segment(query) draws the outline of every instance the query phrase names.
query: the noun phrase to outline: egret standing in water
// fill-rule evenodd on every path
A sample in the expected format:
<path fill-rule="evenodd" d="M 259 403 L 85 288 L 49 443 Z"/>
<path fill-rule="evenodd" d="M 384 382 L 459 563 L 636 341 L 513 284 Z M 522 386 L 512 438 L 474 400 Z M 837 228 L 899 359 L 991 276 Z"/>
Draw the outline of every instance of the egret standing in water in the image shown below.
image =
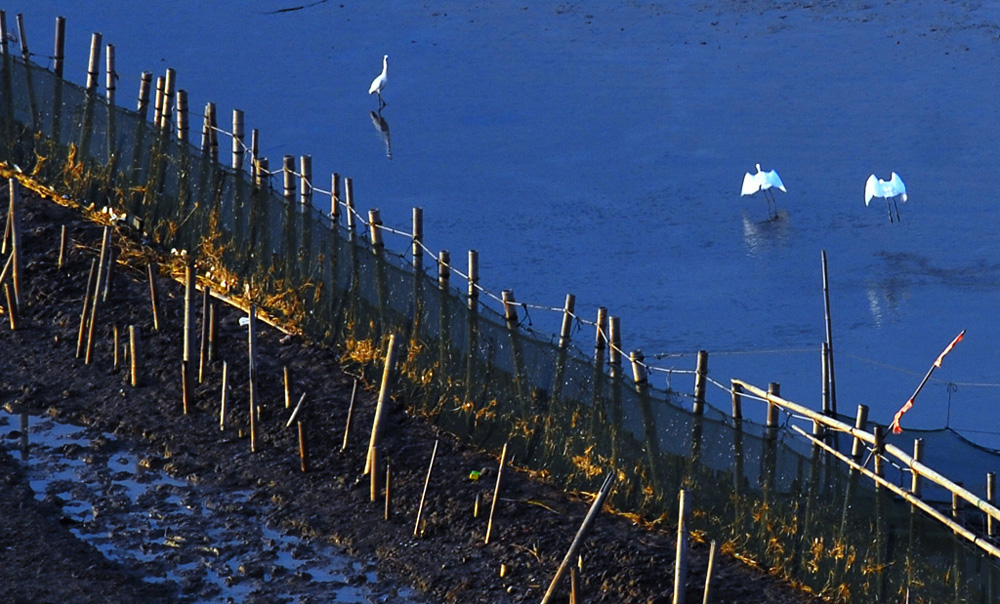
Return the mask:
<path fill-rule="evenodd" d="M 771 204 L 774 203 L 774 218 L 777 218 L 777 206 L 772 192 L 767 190 L 774 186 L 783 192 L 787 192 L 779 176 L 775 170 L 765 172 L 761 170 L 760 164 L 756 164 L 757 173 L 753 174 L 747 172 L 743 180 L 741 196 L 753 195 L 760 190 L 767 201 L 769 218 L 771 218 Z"/>
<path fill-rule="evenodd" d="M 865 202 L 867 207 L 873 197 L 878 197 L 885 198 L 889 217 L 891 224 L 893 221 L 893 207 L 895 207 L 896 217 L 896 222 L 900 221 L 896 198 L 898 197 L 905 203 L 907 200 L 905 185 L 897 173 L 892 171 L 890 181 L 885 181 L 878 178 L 873 174 L 869 176 L 865 188 Z M 892 200 L 892 206 L 890 206 L 890 200 Z"/>
<path fill-rule="evenodd" d="M 381 96 L 381 91 L 385 88 L 387 81 L 387 65 L 388 55 L 384 55 L 383 60 L 383 67 L 381 72 L 371 83 L 369 91 L 369 95 L 374 93 L 378 95 L 379 105 L 379 111 L 387 105 Z"/>

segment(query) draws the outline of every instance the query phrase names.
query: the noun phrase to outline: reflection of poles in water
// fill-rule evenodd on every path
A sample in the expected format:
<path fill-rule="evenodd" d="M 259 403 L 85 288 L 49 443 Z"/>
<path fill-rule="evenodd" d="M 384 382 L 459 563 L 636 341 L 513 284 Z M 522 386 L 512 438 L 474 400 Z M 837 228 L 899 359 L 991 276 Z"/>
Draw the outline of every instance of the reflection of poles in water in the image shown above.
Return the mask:
<path fill-rule="evenodd" d="M 22 461 L 27 461 L 29 457 L 29 436 L 28 427 L 29 417 L 27 412 L 20 413 L 20 429 L 21 437 L 20 441 L 21 451 L 21 457 Z"/>
<path fill-rule="evenodd" d="M 388 122 L 382 117 L 381 110 L 377 113 L 371 110 L 370 115 L 372 123 L 385 146 L 386 156 L 388 160 L 392 160 L 391 140 L 389 126 Z"/>

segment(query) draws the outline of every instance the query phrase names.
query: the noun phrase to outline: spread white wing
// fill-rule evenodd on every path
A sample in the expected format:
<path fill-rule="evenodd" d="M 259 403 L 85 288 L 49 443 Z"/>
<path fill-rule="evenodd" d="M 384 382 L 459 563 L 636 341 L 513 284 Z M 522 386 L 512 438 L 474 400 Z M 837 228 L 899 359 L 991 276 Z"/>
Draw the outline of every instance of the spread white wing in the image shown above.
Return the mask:
<path fill-rule="evenodd" d="M 865 189 L 865 201 L 867 207 L 872 199 L 876 195 L 877 177 L 873 174 L 869 176 L 866 182 Z"/>
<path fill-rule="evenodd" d="M 899 175 L 894 172 L 892 172 L 890 181 L 886 185 L 887 197 L 890 197 L 900 195 L 903 202 L 907 200 L 905 185 Z"/>
<path fill-rule="evenodd" d="M 766 189 L 774 186 L 784 192 L 787 192 L 779 176 L 775 170 L 772 170 L 767 172 L 763 172 L 758 176 L 762 177 L 763 183 L 762 188 Z"/>
<path fill-rule="evenodd" d="M 760 189 L 760 185 L 755 176 L 747 172 L 743 180 L 741 196 L 751 195 L 755 193 Z"/>

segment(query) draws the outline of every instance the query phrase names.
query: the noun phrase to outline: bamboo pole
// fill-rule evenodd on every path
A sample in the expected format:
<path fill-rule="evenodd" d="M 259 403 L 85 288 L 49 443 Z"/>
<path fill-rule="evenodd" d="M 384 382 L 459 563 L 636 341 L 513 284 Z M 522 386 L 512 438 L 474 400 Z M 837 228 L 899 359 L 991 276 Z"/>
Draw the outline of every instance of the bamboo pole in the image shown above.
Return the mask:
<path fill-rule="evenodd" d="M 81 312 L 76 354 L 76 358 L 80 358 L 83 354 L 85 334 L 87 333 L 88 317 L 88 310 L 90 306 L 90 299 L 95 288 L 95 280 L 97 263 L 97 259 L 92 259 L 90 270 L 88 275 L 83 305 Z"/>
<path fill-rule="evenodd" d="M 17 13 L 16 18 L 19 38 L 19 42 L 21 49 L 22 58 L 27 65 L 30 55 L 26 38 L 26 29 L 22 13 Z"/>
<path fill-rule="evenodd" d="M 605 349 L 608 341 L 607 314 L 607 308 L 602 306 L 598 308 L 596 324 L 595 343 L 595 348 L 600 354 Z"/>
<path fill-rule="evenodd" d="M 437 264 L 438 270 L 438 279 L 439 289 L 446 290 L 450 281 L 450 254 L 448 250 L 440 250 L 439 252 Z"/>
<path fill-rule="evenodd" d="M 137 111 L 144 122 L 148 117 L 148 112 L 150 96 L 150 88 L 152 81 L 152 73 L 147 71 L 141 72 L 139 94 L 137 101 Z"/>
<path fill-rule="evenodd" d="M 709 557 L 707 567 L 703 600 L 703 604 L 711 604 L 712 588 L 712 581 L 714 573 L 717 545 L 716 541 L 712 539 L 710 546 Z"/>
<path fill-rule="evenodd" d="M 182 359 L 190 370 L 194 355 L 195 327 L 194 311 L 195 285 L 196 274 L 193 260 L 189 259 L 185 266 L 184 289 L 184 302 L 183 319 L 184 317 Z M 184 387 L 186 397 L 192 388 L 191 380 L 192 376 L 190 371 L 185 376 Z"/>
<path fill-rule="evenodd" d="M 695 378 L 694 406 L 693 411 L 696 415 L 700 415 L 704 413 L 705 399 L 706 381 L 708 369 L 708 353 L 704 350 L 700 350 L 697 355 L 696 371 Z"/>
<path fill-rule="evenodd" d="M 344 434 L 341 451 L 343 452 L 347 447 L 351 424 L 358 388 L 358 379 L 355 378 L 353 386 L 345 425 Z"/>
<path fill-rule="evenodd" d="M 18 316 L 18 312 L 16 300 L 11 294 L 10 288 L 8 284 L 4 284 L 4 293 L 6 298 L 9 322 L 12 331 L 17 331 Z"/>
<path fill-rule="evenodd" d="M 479 297 L 479 255 L 477 250 L 468 250 L 468 291 L 467 296 L 468 308 L 475 311 Z"/>
<path fill-rule="evenodd" d="M 153 124 L 155 129 L 159 130 L 162 118 L 162 114 L 164 110 L 164 96 L 165 80 L 163 76 L 157 76 L 155 83 L 154 110 Z"/>
<path fill-rule="evenodd" d="M 92 35 L 86 83 L 86 89 L 89 93 L 93 93 L 98 88 L 99 74 L 100 51 L 102 36 L 99 32 L 94 32 Z"/>
<path fill-rule="evenodd" d="M 608 320 L 609 330 L 609 363 L 614 366 L 621 366 L 621 338 L 620 317 L 614 316 L 609 316 Z"/>
<path fill-rule="evenodd" d="M 344 182 L 345 194 L 345 202 L 347 207 L 346 212 L 346 219 L 348 229 L 353 232 L 356 227 L 356 215 L 354 199 L 353 184 L 353 178 L 345 178 Z"/>
<path fill-rule="evenodd" d="M 828 372 L 827 374 L 829 382 L 829 411 L 835 416 L 837 412 L 836 392 L 835 381 L 832 329 L 832 322 L 830 309 L 828 279 L 827 260 L 825 249 L 821 251 L 824 299 L 826 335 L 826 342 L 828 349 Z"/>
<path fill-rule="evenodd" d="M 60 241 L 58 258 L 57 263 L 57 269 L 62 270 L 64 262 L 66 249 L 66 225 L 61 225 L 60 234 Z"/>
<path fill-rule="evenodd" d="M 5 57 L 8 55 L 7 24 L 5 11 L 0 10 L 0 56 Z"/>
<path fill-rule="evenodd" d="M 115 46 L 112 44 L 107 44 L 105 48 L 105 68 L 106 76 L 105 80 L 106 96 L 109 106 L 114 106 L 116 94 L 116 82 L 117 76 L 115 64 Z"/>
<path fill-rule="evenodd" d="M 101 298 L 99 294 L 102 289 L 102 278 L 107 261 L 110 245 L 110 240 L 111 236 L 110 227 L 105 225 L 103 233 L 101 250 L 92 298 L 91 312 L 88 325 L 87 340 L 85 355 L 85 364 L 90 364 L 93 347 L 93 341 L 96 322 L 98 314 L 99 302 Z"/>
<path fill-rule="evenodd" d="M 566 297 L 564 306 L 563 315 L 560 331 L 559 348 L 566 348 L 571 340 L 572 324 L 572 320 L 574 316 L 575 304 L 575 294 L 569 293 Z"/>
<path fill-rule="evenodd" d="M 371 209 L 369 212 L 369 222 L 371 242 L 373 247 L 377 250 L 384 246 L 381 229 L 382 223 L 380 216 L 380 211 L 377 209 Z"/>
<path fill-rule="evenodd" d="M 159 331 L 158 289 L 156 275 L 158 271 L 156 262 L 149 262 L 147 265 L 147 273 L 149 285 L 150 297 L 154 331 Z"/>
<path fill-rule="evenodd" d="M 867 405 L 859 404 L 857 410 L 855 425 L 855 431 L 867 433 L 865 432 L 867 425 L 869 411 Z M 860 462 L 863 456 L 864 446 L 864 441 L 855 434 L 852 443 L 852 450 L 851 457 L 856 462 Z"/>
<path fill-rule="evenodd" d="M 65 54 L 65 17 L 57 15 L 55 23 L 55 32 L 53 62 L 53 70 L 58 79 L 63 77 Z"/>
<path fill-rule="evenodd" d="M 418 536 L 420 532 L 420 524 L 425 503 L 426 497 L 433 468 L 439 443 L 439 439 L 436 439 L 432 452 L 419 504 L 413 533 L 414 537 Z"/>
<path fill-rule="evenodd" d="M 917 497 L 922 497 L 922 491 L 920 481 L 920 477 L 919 472 L 911 471 L 911 485 L 910 492 Z M 914 439 L 913 458 L 916 462 L 922 462 L 923 456 L 924 443 L 923 439 Z"/>
<path fill-rule="evenodd" d="M 339 224 L 339 218 L 341 213 L 340 204 L 341 193 L 340 188 L 340 175 L 334 171 L 331 176 L 331 188 L 330 211 L 330 216 L 332 225 L 336 225 Z"/>
<path fill-rule="evenodd" d="M 10 233 L 12 265 L 12 278 L 15 303 L 19 310 L 22 305 L 22 287 L 21 280 L 23 265 L 21 240 L 20 211 L 21 202 L 19 181 L 12 176 L 9 180 L 9 209 L 8 222 Z"/>
<path fill-rule="evenodd" d="M 422 247 L 423 237 L 423 209 L 420 207 L 412 207 L 412 242 L 411 246 L 412 264 L 414 271 L 418 273 L 423 270 L 423 251 Z"/>
<path fill-rule="evenodd" d="M 648 376 L 644 360 L 644 355 L 641 350 L 637 349 L 632 351 L 629 356 L 633 374 L 634 383 L 640 388 L 648 383 Z"/>
<path fill-rule="evenodd" d="M 297 422 L 299 450 L 301 472 L 306 474 L 309 470 L 308 453 L 308 446 L 304 422 L 300 420 Z"/>
<path fill-rule="evenodd" d="M 391 385 L 397 357 L 396 334 L 391 334 L 387 348 L 386 357 L 380 390 L 375 412 L 368 448 L 369 452 L 379 445 L 381 424 L 390 396 Z M 366 457 L 366 464 L 363 474 L 368 474 L 371 468 L 370 452 Z"/>
<path fill-rule="evenodd" d="M 732 409 L 731 413 L 734 420 L 742 420 L 742 400 L 743 386 L 735 380 L 731 380 Z"/>
<path fill-rule="evenodd" d="M 182 88 L 177 91 L 176 114 L 177 137 L 180 144 L 186 148 L 189 140 L 189 115 L 187 91 Z"/>
<path fill-rule="evenodd" d="M 141 353 L 140 330 L 139 326 L 135 325 L 129 325 L 129 352 L 130 374 L 130 382 L 132 387 L 139 387 L 141 384 L 141 372 L 140 359 Z"/>
<path fill-rule="evenodd" d="M 996 505 L 996 476 L 995 472 L 988 472 L 986 476 L 986 486 L 987 500 L 990 505 Z M 997 535 L 998 522 L 991 516 L 987 516 L 987 536 L 994 539 Z"/>
<path fill-rule="evenodd" d="M 228 366 L 227 361 L 223 361 L 220 408 L 219 421 L 219 428 L 221 432 L 225 427 L 225 418 L 228 389 Z"/>
<path fill-rule="evenodd" d="M 593 502 L 581 526 L 577 532 L 571 545 L 550 584 L 540 604 L 547 604 L 551 602 L 560 581 L 576 556 L 597 514 L 600 510 L 614 483 L 614 473 L 609 473 Z"/>
<path fill-rule="evenodd" d="M 494 516 L 497 502 L 499 498 L 499 494 L 503 471 L 506 464 L 506 460 L 508 447 L 508 443 L 505 443 L 501 455 L 495 488 L 493 493 L 492 502 L 489 515 L 487 528 L 484 543 L 489 544 L 492 531 Z"/>
<path fill-rule="evenodd" d="M 166 133 L 169 129 L 173 107 L 173 99 L 175 92 L 175 86 L 176 72 L 173 68 L 168 68 L 165 73 L 159 128 Z"/>
<path fill-rule="evenodd" d="M 686 595 L 685 589 L 688 571 L 688 534 L 687 527 L 690 511 L 689 502 L 685 490 L 681 489 L 679 495 L 678 526 L 677 531 L 672 604 L 685 604 Z"/>
<path fill-rule="evenodd" d="M 812 441 L 832 455 L 847 464 L 853 469 L 872 479 L 881 486 L 886 488 L 951 529 L 957 534 L 987 552 L 993 556 L 1000 558 L 1000 548 L 987 541 L 985 537 L 977 535 L 946 516 L 924 501 L 882 477 L 877 476 L 874 472 L 855 462 L 829 445 L 815 438 L 797 426 L 792 425 L 792 429 Z"/>
<path fill-rule="evenodd" d="M 283 174 L 283 197 L 285 202 L 290 205 L 294 203 L 295 199 L 295 195 L 294 162 L 294 156 L 286 154 L 283 158 L 282 170 Z M 236 161 L 234 155 L 234 162 Z"/>
<path fill-rule="evenodd" d="M 233 137 L 232 138 L 232 169 L 238 171 L 242 170 L 244 151 L 244 141 L 245 137 L 244 124 L 244 111 L 239 109 L 234 109 L 232 116 Z M 292 160 L 294 166 L 294 158 Z M 290 158 L 293 156 L 286 156 Z"/>
<path fill-rule="evenodd" d="M 251 452 L 256 452 L 257 448 L 256 400 L 256 368 L 255 359 L 256 337 L 256 304 L 251 304 L 249 312 L 248 333 L 249 379 L 250 432 L 251 440 Z"/>

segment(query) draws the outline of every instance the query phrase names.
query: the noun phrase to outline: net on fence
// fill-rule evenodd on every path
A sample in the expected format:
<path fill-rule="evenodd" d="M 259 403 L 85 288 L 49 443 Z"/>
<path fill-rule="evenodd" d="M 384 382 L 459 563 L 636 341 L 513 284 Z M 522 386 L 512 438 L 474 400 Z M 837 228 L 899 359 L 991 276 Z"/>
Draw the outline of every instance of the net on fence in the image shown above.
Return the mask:
<path fill-rule="evenodd" d="M 221 166 L 206 152 L 140 117 L 39 67 L 4 56 L 0 105 L 0 158 L 61 195 L 128 215 L 159 250 L 186 250 L 214 289 L 241 297 L 341 353 L 344 362 L 376 382 L 391 334 L 402 344 L 396 392 L 414 411 L 483 448 L 497 450 L 506 442 L 517 463 L 570 490 L 593 491 L 610 471 L 619 478 L 610 506 L 653 523 L 673 517 L 679 487 L 687 490 L 694 504 L 693 529 L 724 544 L 723 548 L 760 561 L 820 593 L 842 600 L 897 601 L 908 588 L 915 600 L 993 601 L 1000 574 L 994 561 L 954 539 L 952 534 L 866 482 L 786 431 L 771 435 L 761 425 L 733 420 L 711 407 L 696 417 L 676 394 L 635 383 L 626 368 L 572 346 L 561 347 L 474 300 L 452 285 L 413 267 L 409 259 L 372 243 L 365 233 L 348 229 L 311 203 L 288 199 L 272 189 L 268 176 L 255 184 L 246 172 Z"/>

